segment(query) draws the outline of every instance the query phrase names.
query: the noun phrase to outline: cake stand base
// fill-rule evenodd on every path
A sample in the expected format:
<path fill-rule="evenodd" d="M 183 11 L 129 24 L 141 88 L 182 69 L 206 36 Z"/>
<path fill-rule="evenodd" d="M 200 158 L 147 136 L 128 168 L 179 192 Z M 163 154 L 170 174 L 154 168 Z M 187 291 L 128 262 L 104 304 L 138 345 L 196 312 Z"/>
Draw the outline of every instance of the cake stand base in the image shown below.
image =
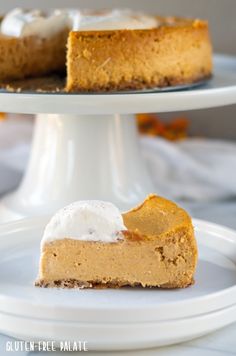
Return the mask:
<path fill-rule="evenodd" d="M 134 115 L 103 115 L 99 116 L 77 115 L 39 114 L 36 119 L 35 129 L 32 146 L 32 151 L 27 171 L 23 180 L 18 190 L 7 196 L 1 201 L 0 214 L 5 221 L 13 218 L 46 214 L 52 214 L 58 209 L 74 201 L 84 199 L 95 199 L 111 201 L 122 210 L 127 210 L 144 199 L 147 194 L 154 191 L 154 189 L 141 156 Z"/>

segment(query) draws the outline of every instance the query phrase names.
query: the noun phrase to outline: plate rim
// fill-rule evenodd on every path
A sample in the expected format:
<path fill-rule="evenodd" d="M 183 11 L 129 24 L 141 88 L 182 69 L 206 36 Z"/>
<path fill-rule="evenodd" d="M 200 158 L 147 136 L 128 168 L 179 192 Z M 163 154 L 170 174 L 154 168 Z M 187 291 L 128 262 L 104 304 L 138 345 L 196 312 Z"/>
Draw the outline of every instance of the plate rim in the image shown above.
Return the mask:
<path fill-rule="evenodd" d="M 194 317 L 174 320 L 166 320 L 165 322 L 129 323 L 100 324 L 94 323 L 73 323 L 61 321 L 59 322 L 44 320 L 39 321 L 31 318 L 23 318 L 17 315 L 4 314 L 0 312 L 0 320 L 5 317 L 5 322 L 7 322 L 7 327 L 0 327 L 0 331 L 7 334 L 12 337 L 29 341 L 35 341 L 45 339 L 52 339 L 56 342 L 61 341 L 66 339 L 76 341 L 78 337 L 83 340 L 87 340 L 90 345 L 90 350 L 103 351 L 135 349 L 137 346 L 142 348 L 172 345 L 177 343 L 176 337 L 181 342 L 196 338 L 220 329 L 235 322 L 235 317 L 236 303 L 233 306 L 203 315 Z M 121 337 L 119 331 L 126 330 L 126 336 L 125 340 Z M 22 320 L 28 329 L 26 334 L 25 329 L 21 327 Z M 130 330 L 133 330 L 132 339 L 128 338 L 130 334 Z M 140 335 L 136 337 L 136 329 Z M 76 333 L 76 337 L 72 337 Z"/>

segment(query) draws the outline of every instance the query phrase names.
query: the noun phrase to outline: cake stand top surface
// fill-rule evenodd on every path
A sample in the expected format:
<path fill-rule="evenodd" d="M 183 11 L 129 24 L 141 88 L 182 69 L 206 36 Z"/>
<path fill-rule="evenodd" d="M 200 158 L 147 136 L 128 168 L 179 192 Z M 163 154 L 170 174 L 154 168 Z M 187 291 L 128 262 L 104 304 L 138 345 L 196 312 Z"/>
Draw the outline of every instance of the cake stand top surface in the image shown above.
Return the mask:
<path fill-rule="evenodd" d="M 26 92 L 15 93 L 2 90 L 0 92 L 0 111 L 4 112 L 38 114 L 36 113 L 50 113 L 78 115 L 83 114 L 95 115 L 104 114 L 114 114 L 116 113 L 123 114 L 157 112 L 167 112 L 208 108 L 230 105 L 236 103 L 236 57 L 223 55 L 214 55 L 214 74 L 213 79 L 203 85 L 183 90 L 169 91 L 161 91 L 157 92 L 153 91 L 120 93 L 88 94 L 50 93 Z"/>

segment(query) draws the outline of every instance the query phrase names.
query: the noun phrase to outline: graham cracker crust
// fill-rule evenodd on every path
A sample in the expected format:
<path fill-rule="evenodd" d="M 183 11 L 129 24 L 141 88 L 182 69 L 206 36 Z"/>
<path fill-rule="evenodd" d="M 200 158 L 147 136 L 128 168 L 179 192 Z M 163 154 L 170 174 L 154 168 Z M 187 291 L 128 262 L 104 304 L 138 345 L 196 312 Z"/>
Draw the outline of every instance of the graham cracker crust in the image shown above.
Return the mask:
<path fill-rule="evenodd" d="M 61 75 L 55 75 L 57 74 L 45 77 L 41 77 L 26 79 L 4 82 L 0 83 L 0 90 L 5 90 L 9 92 L 16 93 L 32 92 L 39 93 L 64 93 L 71 94 L 66 89 L 66 77 Z M 95 87 L 91 90 L 76 90 L 72 92 L 73 94 L 78 93 L 82 94 L 83 93 L 107 93 L 127 91 L 142 91 L 153 89 L 153 91 L 160 89 L 167 88 L 171 88 L 175 86 L 182 86 L 197 84 L 201 85 L 212 78 L 212 75 L 199 75 L 198 78 L 191 81 L 185 81 L 178 78 L 170 78 L 166 77 L 163 81 L 157 84 L 155 83 L 147 83 L 139 81 L 127 82 L 120 83 L 120 86 L 106 87 Z"/>
<path fill-rule="evenodd" d="M 183 282 L 183 284 L 176 284 L 167 283 L 162 285 L 154 286 L 148 285 L 144 286 L 140 283 L 136 283 L 132 284 L 127 281 L 122 281 L 116 280 L 107 282 L 95 281 L 81 281 L 73 279 L 60 280 L 50 281 L 45 281 L 39 279 L 35 281 L 35 287 L 48 288 L 73 289 L 117 289 L 125 287 L 132 287 L 130 288 L 138 287 L 144 288 L 171 289 L 175 289 L 186 288 L 196 283 L 193 278 L 189 283 Z"/>

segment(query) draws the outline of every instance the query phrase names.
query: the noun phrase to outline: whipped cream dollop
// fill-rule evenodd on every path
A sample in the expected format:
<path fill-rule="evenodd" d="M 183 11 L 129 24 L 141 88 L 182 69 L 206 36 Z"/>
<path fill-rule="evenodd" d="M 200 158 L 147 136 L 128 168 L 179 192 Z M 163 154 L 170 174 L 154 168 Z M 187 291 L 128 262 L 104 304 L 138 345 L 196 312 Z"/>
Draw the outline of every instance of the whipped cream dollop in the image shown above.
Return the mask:
<path fill-rule="evenodd" d="M 118 9 L 103 11 L 97 11 L 73 9 L 54 10 L 53 12 L 46 14 L 39 10 L 26 11 L 20 8 L 17 8 L 6 14 L 1 24 L 1 33 L 5 35 L 16 37 L 34 36 L 38 36 L 43 38 L 51 36 L 65 29 L 80 31 L 107 30 L 130 29 L 144 29 L 153 28 L 158 26 L 158 21 L 155 17 L 146 15 L 142 13 L 129 10 L 118 10 Z"/>
<path fill-rule="evenodd" d="M 86 10 L 80 11 L 80 15 L 78 18 L 78 12 L 75 10 L 70 10 L 69 13 L 73 21 L 73 30 L 77 31 L 78 30 L 90 31 L 93 30 L 108 30 L 131 29 L 144 29 L 153 28 L 158 26 L 158 22 L 156 18 L 152 16 L 146 15 L 140 12 L 135 12 L 131 10 L 127 9 L 122 10 L 114 9 L 115 10 L 100 11 L 96 11 Z"/>
<path fill-rule="evenodd" d="M 69 17 L 67 11 L 63 11 L 57 10 L 50 14 L 46 15 L 41 10 L 25 11 L 19 8 L 16 8 L 7 14 L 2 21 L 1 26 L 1 32 L 5 35 L 16 37 L 37 36 L 44 38 L 48 37 L 60 32 L 67 28 L 70 29 L 71 27 L 71 21 Z"/>
<path fill-rule="evenodd" d="M 81 201 L 75 202 L 58 211 L 51 219 L 45 229 L 41 244 L 41 248 L 46 243 L 53 242 L 51 241 L 67 238 L 86 241 L 98 241 L 106 243 L 116 242 L 121 239 L 123 239 L 122 231 L 127 229 L 124 225 L 122 216 L 118 208 L 109 202 L 93 200 L 89 201 Z"/>

